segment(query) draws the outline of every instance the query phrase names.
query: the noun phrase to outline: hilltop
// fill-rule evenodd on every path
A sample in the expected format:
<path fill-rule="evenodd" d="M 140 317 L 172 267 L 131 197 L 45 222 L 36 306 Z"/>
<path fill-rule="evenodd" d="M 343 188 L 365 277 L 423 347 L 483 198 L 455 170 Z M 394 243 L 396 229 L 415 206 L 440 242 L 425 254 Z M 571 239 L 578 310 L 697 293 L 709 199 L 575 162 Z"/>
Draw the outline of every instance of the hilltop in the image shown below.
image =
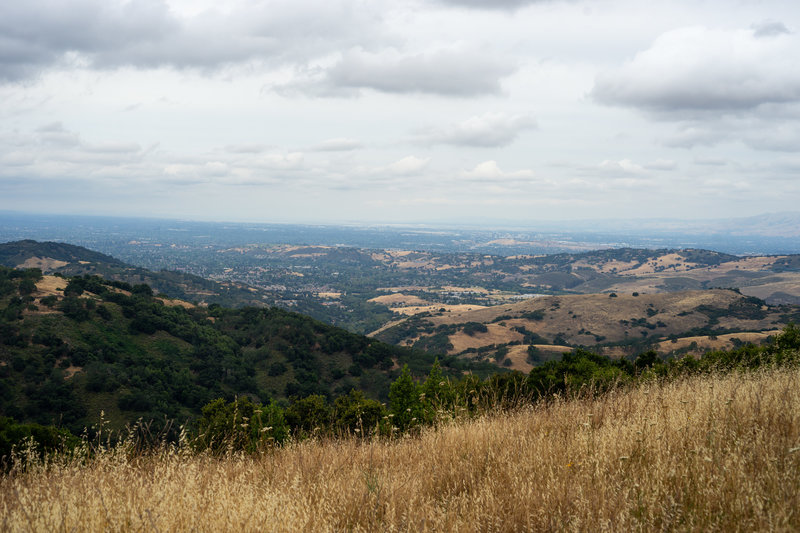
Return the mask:
<path fill-rule="evenodd" d="M 374 337 L 392 343 L 481 360 L 494 360 L 499 364 L 526 371 L 533 365 L 578 347 L 588 347 L 608 355 L 623 356 L 654 349 L 664 355 L 675 355 L 691 351 L 698 353 L 706 348 L 727 348 L 745 342 L 762 342 L 790 321 L 800 318 L 800 310 L 790 306 L 770 306 L 757 298 L 744 295 L 735 290 L 713 289 L 714 290 L 645 294 L 634 293 L 546 296 L 503 305 L 462 310 L 442 309 L 422 313 L 396 321 L 373 333 Z"/>
<path fill-rule="evenodd" d="M 247 305 L 260 306 L 265 305 L 259 291 L 242 283 L 230 282 L 217 282 L 184 272 L 163 270 L 156 272 L 128 264 L 114 257 L 91 250 L 81 246 L 57 242 L 39 242 L 31 240 L 0 243 L 0 265 L 12 268 L 37 268 L 47 274 L 61 274 L 65 276 L 90 275 L 99 275 L 106 279 L 120 281 L 132 284 L 144 283 L 150 286 L 157 292 L 165 293 L 175 297 L 206 305 L 214 303 L 227 306 L 238 307 Z"/>

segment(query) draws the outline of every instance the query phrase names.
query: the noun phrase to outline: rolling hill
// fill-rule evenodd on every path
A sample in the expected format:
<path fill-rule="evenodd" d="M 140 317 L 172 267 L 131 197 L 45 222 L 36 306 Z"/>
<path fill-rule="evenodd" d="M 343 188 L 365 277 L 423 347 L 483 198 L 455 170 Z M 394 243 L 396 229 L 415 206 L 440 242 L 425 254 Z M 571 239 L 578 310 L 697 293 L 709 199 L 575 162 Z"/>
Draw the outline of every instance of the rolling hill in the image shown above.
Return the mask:
<path fill-rule="evenodd" d="M 146 283 L 158 292 L 204 305 L 215 304 L 232 307 L 253 306 L 265 306 L 261 291 L 243 283 L 231 282 L 218 282 L 183 272 L 164 270 L 156 272 L 128 264 L 113 257 L 79 246 L 56 242 L 39 242 L 31 240 L 0 243 L 0 265 L 12 268 L 38 268 L 47 274 L 59 273 L 66 276 L 87 275 L 99 275 L 106 279 L 120 281 L 133 284 Z"/>
<path fill-rule="evenodd" d="M 433 354 L 396 347 L 278 308 L 225 308 L 214 304 L 205 307 L 155 294 L 149 285 L 106 280 L 98 276 L 88 275 L 66 278 L 59 274 L 42 276 L 38 268 L 22 270 L 0 267 L 0 414 L 21 421 L 62 425 L 79 434 L 84 427 L 99 423 L 101 414 L 116 429 L 141 418 L 163 424 L 168 419 L 182 421 L 198 415 L 202 406 L 216 398 L 250 397 L 259 403 L 317 394 L 331 399 L 357 388 L 371 398 L 386 400 L 390 382 L 405 363 L 416 376 L 427 374 L 434 362 Z M 488 373 L 493 365 L 473 363 L 455 358 L 443 358 L 443 371 L 455 375 L 467 370 Z M 49 259 L 65 261 L 64 254 Z"/>
<path fill-rule="evenodd" d="M 529 370 L 531 365 L 577 347 L 588 347 L 609 355 L 623 356 L 654 349 L 666 355 L 691 351 L 700 352 L 706 347 L 722 348 L 740 342 L 763 340 L 789 322 L 800 318 L 798 308 L 790 306 L 770 306 L 758 298 L 747 296 L 735 290 L 713 289 L 714 290 L 644 294 L 634 293 L 546 296 L 503 305 L 463 310 L 442 308 L 438 311 L 422 313 L 396 321 L 371 334 L 376 338 L 392 343 L 481 360 L 492 360 L 519 370 Z M 687 343 L 679 339 L 698 337 Z M 718 343 L 705 343 L 709 339 Z"/>

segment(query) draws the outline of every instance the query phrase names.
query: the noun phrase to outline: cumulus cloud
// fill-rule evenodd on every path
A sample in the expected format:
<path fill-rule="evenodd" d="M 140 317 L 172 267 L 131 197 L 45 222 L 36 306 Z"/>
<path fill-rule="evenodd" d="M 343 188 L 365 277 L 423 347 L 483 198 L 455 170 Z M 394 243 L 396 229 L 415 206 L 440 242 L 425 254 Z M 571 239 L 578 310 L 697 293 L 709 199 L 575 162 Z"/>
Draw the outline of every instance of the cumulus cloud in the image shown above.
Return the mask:
<path fill-rule="evenodd" d="M 331 67 L 306 69 L 298 73 L 298 78 L 286 84 L 274 86 L 275 90 L 287 94 L 297 93 L 318 96 L 357 96 L 360 90 L 369 89 L 385 93 L 406 94 L 431 94 L 445 96 L 466 97 L 499 93 L 501 89 L 501 80 L 514 72 L 516 67 L 512 62 L 472 50 L 438 50 L 415 54 L 405 54 L 394 49 L 377 52 L 368 52 L 361 49 L 350 49 Z"/>
<path fill-rule="evenodd" d="M 681 28 L 664 33 L 656 39 L 650 48 L 637 54 L 631 61 L 619 68 L 601 73 L 596 80 L 591 95 L 601 103 L 634 107 L 649 111 L 672 114 L 679 117 L 714 112 L 748 111 L 770 103 L 783 103 L 800 101 L 800 70 L 797 58 L 800 53 L 800 43 L 796 36 L 777 30 L 779 26 L 773 25 L 754 30 L 718 30 L 701 27 Z"/>
<path fill-rule="evenodd" d="M 597 168 L 603 171 L 609 171 L 613 173 L 638 174 L 643 174 L 645 171 L 644 167 L 626 158 L 618 161 L 610 160 L 605 160 L 598 164 Z"/>
<path fill-rule="evenodd" d="M 629 158 L 624 158 L 619 160 L 607 159 L 595 165 L 581 167 L 577 169 L 586 176 L 606 178 L 617 178 L 617 182 L 607 182 L 610 183 L 626 183 L 626 180 L 635 179 L 637 184 L 641 180 L 647 180 L 653 175 L 653 171 L 660 172 L 665 172 L 672 171 L 678 168 L 677 162 L 673 160 L 660 158 L 646 163 L 637 162 Z M 601 180 L 597 183 L 604 183 Z"/>
<path fill-rule="evenodd" d="M 521 132 L 537 128 L 536 120 L 530 115 L 525 114 L 511 115 L 503 113 L 487 113 L 480 116 L 474 116 L 464 121 L 452 124 L 442 128 L 429 128 L 420 132 L 415 141 L 421 144 L 447 144 L 461 146 L 484 147 L 497 147 L 506 146 L 515 141 Z"/>
<path fill-rule="evenodd" d="M 782 34 L 789 34 L 791 33 L 783 23 L 772 21 L 766 21 L 759 24 L 753 25 L 753 35 L 758 38 L 767 37 L 773 37 Z"/>
<path fill-rule="evenodd" d="M 534 178 L 534 173 L 529 170 L 522 170 L 510 172 L 503 171 L 499 166 L 497 162 L 493 160 L 489 160 L 478 164 L 472 170 L 466 171 L 461 174 L 462 178 L 469 181 L 486 182 L 508 182 L 529 181 Z"/>
<path fill-rule="evenodd" d="M 48 67 L 64 64 L 101 68 L 128 66 L 147 68 L 161 67 L 213 69 L 226 65 L 250 61 L 304 61 L 313 55 L 329 53 L 332 48 L 353 46 L 365 40 L 369 42 L 380 35 L 380 20 L 369 7 L 351 0 L 310 0 L 300 9 L 290 0 L 277 0 L 266 3 L 241 3 L 226 11 L 210 10 L 191 16 L 179 16 L 161 0 L 76 0 L 69 2 L 55 2 L 48 0 L 27 0 L 23 2 L 0 2 L 0 81 L 14 81 L 32 77 Z"/>
<path fill-rule="evenodd" d="M 304 161 L 304 154 L 301 152 L 290 152 L 285 154 L 275 153 L 261 155 L 248 161 L 248 164 L 252 167 L 273 170 L 296 170 L 302 168 Z"/>
<path fill-rule="evenodd" d="M 303 152 L 267 151 L 263 149 L 218 150 L 210 153 L 192 154 L 169 153 L 159 149 L 157 144 L 144 149 L 137 143 L 115 141 L 89 142 L 76 132 L 70 130 L 60 123 L 50 123 L 31 132 L 0 132 L 0 179 L 25 178 L 33 181 L 40 180 L 76 181 L 96 183 L 118 180 L 130 184 L 137 182 L 153 186 L 164 184 L 172 186 L 191 186 L 210 183 L 225 184 L 269 184 L 310 175 L 311 171 L 306 166 Z"/>
<path fill-rule="evenodd" d="M 430 161 L 430 158 L 419 158 L 415 156 L 407 156 L 387 166 L 386 169 L 390 173 L 398 175 L 406 175 L 418 173 L 426 167 Z"/>
<path fill-rule="evenodd" d="M 440 3 L 470 8 L 479 9 L 508 10 L 517 9 L 528 5 L 552 2 L 554 0 L 439 0 Z"/>

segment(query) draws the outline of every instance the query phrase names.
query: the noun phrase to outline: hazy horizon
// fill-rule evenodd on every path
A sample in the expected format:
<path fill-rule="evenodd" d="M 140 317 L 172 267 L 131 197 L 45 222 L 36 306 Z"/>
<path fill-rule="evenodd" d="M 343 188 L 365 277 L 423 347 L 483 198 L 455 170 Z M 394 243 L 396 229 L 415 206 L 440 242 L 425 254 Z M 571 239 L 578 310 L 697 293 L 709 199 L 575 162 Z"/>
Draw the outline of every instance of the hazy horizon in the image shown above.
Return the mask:
<path fill-rule="evenodd" d="M 170 221 L 191 223 L 275 225 L 334 227 L 387 227 L 431 229 L 437 228 L 458 230 L 463 229 L 504 230 L 515 229 L 534 230 L 538 227 L 550 227 L 562 224 L 574 227 L 586 224 L 596 228 L 596 224 L 607 224 L 606 228 L 621 227 L 628 224 L 638 224 L 642 223 L 655 224 L 666 222 L 688 224 L 703 224 L 786 217 L 800 221 L 800 210 L 790 210 L 778 212 L 763 212 L 745 216 L 715 217 L 637 217 L 623 218 L 614 216 L 591 218 L 562 218 L 517 220 L 499 218 L 471 218 L 446 220 L 390 221 L 378 219 L 370 220 L 326 219 L 295 219 L 291 218 L 283 219 L 215 218 L 211 216 L 188 217 L 144 215 L 124 215 L 112 213 L 94 213 L 43 211 L 30 211 L 10 209 L 0 209 L 0 217 L 4 216 L 134 220 L 143 221 Z"/>
<path fill-rule="evenodd" d="M 761 1 L 505 0 L 301 1 L 83 0 L 61 3 L 33 0 L 0 3 L 0 37 L 4 43 L 0 66 L 0 209 L 62 213 L 286 223 L 388 223 L 457 224 L 468 221 L 496 221 L 685 218 L 728 218 L 794 210 L 800 201 L 800 69 L 800 5 L 776 0 Z"/>

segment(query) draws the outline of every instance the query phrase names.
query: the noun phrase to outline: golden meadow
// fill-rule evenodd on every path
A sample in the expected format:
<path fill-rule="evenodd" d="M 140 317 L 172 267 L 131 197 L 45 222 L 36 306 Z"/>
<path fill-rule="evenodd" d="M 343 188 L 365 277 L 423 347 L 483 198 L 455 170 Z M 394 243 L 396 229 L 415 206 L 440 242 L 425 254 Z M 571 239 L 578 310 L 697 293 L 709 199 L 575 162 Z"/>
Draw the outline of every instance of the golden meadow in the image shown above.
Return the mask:
<path fill-rule="evenodd" d="M 510 411 L 487 412 L 475 418 L 457 418 L 396 438 L 325 437 L 293 441 L 255 453 L 199 454 L 186 445 L 167 445 L 140 453 L 124 443 L 108 447 L 96 445 L 93 454 L 21 460 L 0 479 L 0 527 L 4 531 L 728 531 L 800 531 L 800 369 L 792 366 L 641 381 L 602 393 L 553 396 Z"/>

